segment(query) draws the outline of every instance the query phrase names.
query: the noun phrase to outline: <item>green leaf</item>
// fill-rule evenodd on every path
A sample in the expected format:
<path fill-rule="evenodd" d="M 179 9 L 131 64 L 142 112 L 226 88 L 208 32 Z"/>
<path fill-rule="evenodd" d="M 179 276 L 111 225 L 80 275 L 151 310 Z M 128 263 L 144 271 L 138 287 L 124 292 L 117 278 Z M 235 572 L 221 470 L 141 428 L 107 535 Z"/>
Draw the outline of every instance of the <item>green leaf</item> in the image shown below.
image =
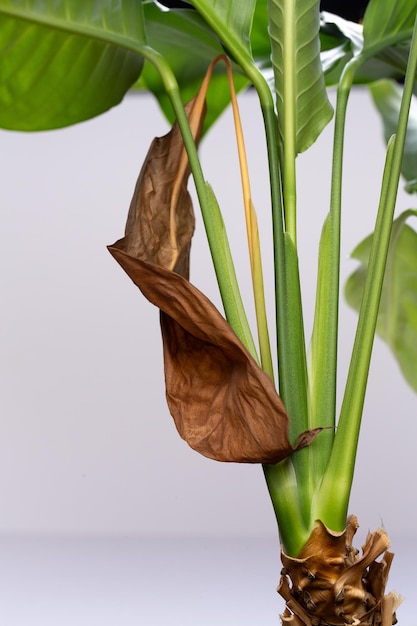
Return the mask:
<path fill-rule="evenodd" d="M 53 3 L 42 0 L 0 0 L 0 127 L 19 130 L 39 130 L 56 128 L 76 123 L 100 114 L 120 102 L 126 92 L 137 79 L 143 66 L 143 58 L 139 53 L 140 45 L 144 43 L 144 35 L 141 3 L 136 0 L 69 0 Z"/>
<path fill-rule="evenodd" d="M 287 318 L 288 335 L 282 338 L 289 352 L 296 356 L 292 363 L 292 367 L 288 367 L 289 363 L 284 363 L 288 368 L 286 380 L 280 389 L 291 420 L 290 433 L 294 440 L 304 430 L 308 429 L 307 372 L 301 296 L 299 277 L 298 258 L 296 248 L 290 237 L 286 233 L 284 238 L 286 265 L 285 303 L 278 302 L 278 306 L 284 307 Z"/>
<path fill-rule="evenodd" d="M 364 56 L 368 58 L 367 63 L 372 71 L 374 65 L 378 68 L 380 63 L 385 64 L 388 69 L 385 75 L 375 74 L 375 78 L 401 78 L 405 75 L 410 48 L 412 34 L 417 11 L 417 0 L 399 0 L 394 3 L 390 0 L 371 0 L 364 15 L 363 26 L 363 34 L 364 38 L 363 51 Z"/>
<path fill-rule="evenodd" d="M 183 9 L 162 11 L 154 3 L 143 3 L 148 44 L 162 55 L 169 64 L 175 76 L 179 86 L 183 103 L 190 101 L 199 88 L 210 63 L 217 56 L 225 53 L 218 37 L 198 13 L 191 9 Z M 215 67 L 207 95 L 207 112 L 205 120 L 205 131 L 211 126 L 230 102 L 230 91 L 224 63 L 219 63 Z M 160 74 L 151 63 L 146 62 L 139 80 L 135 85 L 135 89 L 151 91 L 155 96 L 168 120 L 173 123 L 175 117 Z M 249 81 L 235 70 L 234 75 L 235 88 L 238 91 L 248 85 Z M 192 62 L 189 61 L 192 53 Z"/>
<path fill-rule="evenodd" d="M 364 49 L 371 47 L 383 40 L 390 38 L 394 35 L 398 42 L 407 32 L 410 39 L 412 32 L 417 10 L 417 2 L 414 0 L 386 0 L 371 0 L 366 10 L 363 21 Z"/>
<path fill-rule="evenodd" d="M 267 65 L 272 71 L 271 54 L 271 47 L 270 38 L 266 34 L 268 31 L 268 17 L 267 0 L 257 0 L 255 10 L 253 16 L 250 37 L 250 44 L 253 58 L 254 58 L 258 66 Z"/>
<path fill-rule="evenodd" d="M 403 88 L 392 81 L 385 80 L 376 82 L 370 86 L 370 91 L 375 105 L 381 115 L 383 124 L 385 140 L 388 142 L 389 138 L 396 132 Z M 410 191 L 413 191 L 417 181 L 417 98 L 414 96 L 411 103 L 405 147 L 402 163 L 402 174 L 408 184 L 406 188 Z"/>
<path fill-rule="evenodd" d="M 285 272 L 284 301 L 278 301 L 277 306 L 282 308 L 286 321 L 287 334 L 281 336 L 278 343 L 279 355 L 278 369 L 285 369 L 285 374 L 280 379 L 280 395 L 284 402 L 290 419 L 290 440 L 295 441 L 299 434 L 308 428 L 307 369 L 303 317 L 297 250 L 289 234 L 284 234 Z M 309 509 L 312 492 L 311 459 L 310 445 L 303 450 L 299 450 L 293 458 L 294 470 L 297 477 L 298 493 L 301 514 L 305 523 L 309 521 Z M 287 354 L 291 354 L 291 359 L 286 358 Z"/>
<path fill-rule="evenodd" d="M 243 55 L 247 59 L 251 59 L 250 36 L 252 22 L 256 4 L 256 0 L 246 0 L 243 2 L 236 2 L 236 0 L 190 0 L 191 3 L 218 34 L 228 51 L 232 59 Z"/>
<path fill-rule="evenodd" d="M 406 223 L 407 218 L 411 216 L 417 216 L 417 211 L 410 210 L 405 212 L 394 221 L 387 264 L 386 274 L 384 282 L 377 326 L 377 333 L 389 346 L 398 362 L 404 377 L 413 389 L 417 392 L 417 232 Z M 348 304 L 358 311 L 359 308 L 368 266 L 369 255 L 373 237 L 370 235 L 353 250 L 352 257 L 360 261 L 360 266 L 348 279 L 345 286 L 345 294 Z"/>
<path fill-rule="evenodd" d="M 272 58 L 274 71 L 278 113 L 279 114 L 281 131 L 286 136 L 293 134 L 296 154 L 306 150 L 317 138 L 332 116 L 332 109 L 327 96 L 320 58 L 319 23 L 319 3 L 315 0 L 269 0 L 269 26 L 272 45 Z M 293 127 L 288 133 L 283 129 Z"/>
<path fill-rule="evenodd" d="M 320 16 L 320 30 L 321 60 L 325 77 L 326 85 L 337 85 L 344 67 L 354 56 L 359 54 L 363 46 L 363 32 L 362 25 L 349 21 L 339 16 L 326 12 L 322 12 Z M 355 78 L 360 82 L 364 81 L 356 75 Z"/>
<path fill-rule="evenodd" d="M 407 21 L 404 28 L 395 21 L 379 32 L 373 33 L 375 20 L 372 9 L 371 13 L 365 16 L 367 24 L 371 26 L 372 37 L 368 39 L 365 46 L 362 25 L 351 22 L 340 17 L 326 12 L 321 13 L 320 39 L 321 43 L 321 57 L 327 85 L 336 85 L 347 62 L 361 53 L 364 48 L 367 55 L 375 47 L 375 54 L 370 54 L 356 70 L 354 78 L 354 84 L 365 84 L 382 79 L 389 79 L 402 80 L 405 75 L 409 51 L 412 29 Z M 404 25 L 400 15 L 397 19 Z M 389 11 L 391 13 L 392 7 L 390 2 Z"/>

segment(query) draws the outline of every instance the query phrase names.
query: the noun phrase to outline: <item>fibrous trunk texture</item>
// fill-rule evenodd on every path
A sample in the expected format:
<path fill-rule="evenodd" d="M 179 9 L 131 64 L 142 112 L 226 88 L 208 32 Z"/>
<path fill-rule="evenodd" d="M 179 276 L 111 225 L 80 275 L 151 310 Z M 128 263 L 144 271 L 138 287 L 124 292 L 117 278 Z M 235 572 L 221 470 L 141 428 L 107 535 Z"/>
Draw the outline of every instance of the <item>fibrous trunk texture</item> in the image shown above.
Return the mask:
<path fill-rule="evenodd" d="M 362 555 L 352 546 L 352 541 L 358 527 L 356 516 L 349 516 L 345 530 L 340 533 L 331 532 L 321 521 L 317 522 L 308 540 L 296 559 L 281 553 L 283 566 L 278 591 L 286 601 L 286 609 L 281 618 L 284 625 L 295 626 L 319 626 L 352 624 L 356 626 L 390 626 L 396 623 L 395 611 L 403 599 L 394 592 L 385 595 L 385 588 L 392 559 L 393 553 L 387 551 L 389 541 L 387 533 L 381 529 L 369 534 L 362 548 Z M 382 555 L 381 561 L 376 560 Z"/>

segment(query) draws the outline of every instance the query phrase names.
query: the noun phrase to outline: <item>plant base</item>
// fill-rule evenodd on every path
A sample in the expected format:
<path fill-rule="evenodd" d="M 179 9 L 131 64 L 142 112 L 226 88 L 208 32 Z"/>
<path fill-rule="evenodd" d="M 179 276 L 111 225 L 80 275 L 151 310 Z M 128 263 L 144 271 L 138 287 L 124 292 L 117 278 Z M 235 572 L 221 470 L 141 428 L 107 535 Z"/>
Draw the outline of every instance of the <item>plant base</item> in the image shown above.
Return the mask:
<path fill-rule="evenodd" d="M 387 533 L 382 529 L 369 533 L 360 556 L 358 550 L 353 547 L 352 541 L 359 525 L 355 516 L 349 516 L 345 530 L 339 533 L 331 532 L 321 521 L 317 522 L 307 542 L 296 559 L 281 553 L 283 568 L 279 585 L 277 590 L 286 602 L 286 609 L 281 618 L 284 625 L 293 626 L 322 626 L 351 624 L 355 626 L 391 626 L 397 622 L 395 612 L 402 600 L 400 596 L 394 592 L 385 595 L 385 588 L 391 563 L 394 555 L 387 551 L 389 541 Z M 382 560 L 377 560 L 382 555 Z"/>

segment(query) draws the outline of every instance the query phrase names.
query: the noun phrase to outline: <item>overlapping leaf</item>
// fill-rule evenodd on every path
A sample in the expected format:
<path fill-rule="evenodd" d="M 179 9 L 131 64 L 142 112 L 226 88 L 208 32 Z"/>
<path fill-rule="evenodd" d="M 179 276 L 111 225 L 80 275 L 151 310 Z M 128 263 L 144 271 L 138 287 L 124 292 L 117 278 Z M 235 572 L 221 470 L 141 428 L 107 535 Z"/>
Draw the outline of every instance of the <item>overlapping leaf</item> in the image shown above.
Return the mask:
<path fill-rule="evenodd" d="M 384 39 L 397 33 L 401 38 L 401 33 L 407 34 L 411 38 L 413 28 L 417 10 L 417 2 L 414 0 L 396 0 L 394 3 L 390 0 L 371 0 L 367 7 L 364 17 L 363 23 L 364 39 L 364 48 L 372 46 Z"/>
<path fill-rule="evenodd" d="M 281 127 L 292 124 L 297 153 L 304 151 L 315 141 L 332 116 L 332 108 L 327 97 L 320 57 L 318 4 L 316 0 L 270 0 L 268 5 L 269 17 L 269 28 L 272 45 L 272 57 L 275 80 L 275 89 L 277 96 L 277 105 Z"/>
<path fill-rule="evenodd" d="M 380 48 L 375 58 L 391 67 L 393 71 L 384 77 L 398 78 L 405 75 L 414 23 L 417 11 L 417 0 L 399 0 L 393 3 L 389 0 L 371 0 L 365 12 L 363 26 L 364 44 L 363 48 L 365 53 Z"/>
<path fill-rule="evenodd" d="M 380 79 L 390 79 L 401 80 L 405 74 L 409 51 L 412 28 L 409 22 L 403 20 L 401 13 L 396 11 L 397 6 L 388 1 L 388 10 L 397 19 L 387 24 L 379 25 L 378 12 L 381 4 L 377 1 L 377 7 L 371 7 L 372 11 L 365 13 L 365 23 L 371 32 L 365 44 L 363 26 L 326 12 L 321 13 L 320 33 L 321 45 L 321 57 L 327 85 L 336 85 L 347 62 L 364 49 L 368 50 L 375 46 L 375 55 L 369 58 L 357 67 L 354 78 L 354 84 L 362 84 L 371 83 Z M 385 0 L 381 5 L 387 5 Z M 387 31 L 388 26 L 393 29 Z"/>
<path fill-rule="evenodd" d="M 126 92 L 138 77 L 143 65 L 143 58 L 133 50 L 144 41 L 144 34 L 141 3 L 136 0 L 75 0 L 60 2 L 45 2 L 41 0 L 0 0 L 0 127 L 18 130 L 38 130 L 56 128 L 72 124 L 95 116 L 120 102 Z"/>
<path fill-rule="evenodd" d="M 243 53 L 249 60 L 251 56 L 250 41 L 250 33 L 256 2 L 256 0 L 245 0 L 245 2 L 237 2 L 234 0 L 190 0 L 190 2 L 206 20 L 219 34 L 223 33 L 222 41 L 229 47 L 228 51 L 232 58 L 237 54 Z"/>
<path fill-rule="evenodd" d="M 375 105 L 381 115 L 384 131 L 385 140 L 388 142 L 389 138 L 397 131 L 398 120 L 402 97 L 402 87 L 395 82 L 386 80 L 377 82 L 369 87 Z M 407 182 L 407 191 L 417 191 L 417 98 L 414 96 L 411 103 L 409 117 L 406 140 L 401 169 L 403 176 Z"/>
<path fill-rule="evenodd" d="M 380 336 L 390 347 L 399 364 L 405 378 L 412 388 L 417 391 L 417 232 L 406 224 L 406 219 L 411 215 L 415 215 L 416 211 L 407 211 L 394 221 L 386 272 L 382 294 L 377 327 L 377 331 Z M 360 266 L 349 278 L 345 287 L 345 293 L 347 301 L 354 309 L 359 310 L 366 275 L 369 256 L 372 243 L 372 236 L 368 236 L 353 252 L 352 256 L 360 262 Z"/>
<path fill-rule="evenodd" d="M 183 102 L 189 101 L 197 91 L 211 61 L 224 52 L 221 42 L 215 33 L 195 10 L 183 9 L 163 11 L 152 2 L 147 2 L 143 4 L 148 44 L 166 59 L 174 73 L 179 85 Z M 207 99 L 208 106 L 204 124 L 205 130 L 210 127 L 230 102 L 230 92 L 224 64 L 218 64 L 214 69 L 208 90 Z M 146 62 L 139 80 L 133 88 L 151 91 L 156 97 L 164 113 L 170 122 L 174 123 L 174 114 L 161 77 L 157 71 L 151 64 Z M 249 84 L 249 80 L 235 71 L 234 81 L 237 92 Z M 192 53 L 192 62 L 189 61 Z"/>
<path fill-rule="evenodd" d="M 150 302 L 161 310 L 161 326 L 163 341 L 167 401 L 179 433 L 193 448 L 207 457 L 222 461 L 274 463 L 289 455 L 295 449 L 288 439 L 288 419 L 283 405 L 269 376 L 261 370 L 214 305 L 188 281 L 189 253 L 194 220 L 190 199 L 186 187 L 189 170 L 178 129 L 176 125 L 166 136 L 154 140 L 140 174 L 131 204 L 124 238 L 109 247 L 111 253 Z M 315 433 L 303 433 L 295 446 L 307 445 Z M 195 125 L 195 119 L 191 125 L 198 129 L 197 137 L 201 131 L 201 123 Z M 193 119 L 193 101 L 189 106 L 189 116 Z"/>

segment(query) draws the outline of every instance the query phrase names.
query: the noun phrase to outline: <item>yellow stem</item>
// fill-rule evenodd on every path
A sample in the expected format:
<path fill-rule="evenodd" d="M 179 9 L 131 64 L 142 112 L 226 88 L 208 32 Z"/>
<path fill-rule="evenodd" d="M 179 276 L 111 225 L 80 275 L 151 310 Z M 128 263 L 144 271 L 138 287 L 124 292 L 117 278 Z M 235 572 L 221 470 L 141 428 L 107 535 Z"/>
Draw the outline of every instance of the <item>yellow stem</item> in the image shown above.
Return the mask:
<path fill-rule="evenodd" d="M 230 87 L 232 108 L 233 112 L 238 153 L 241 175 L 241 180 L 245 213 L 248 244 L 250 262 L 258 332 L 261 362 L 262 368 L 268 373 L 272 380 L 274 379 L 273 367 L 271 354 L 265 302 L 263 275 L 259 235 L 256 212 L 252 201 L 248 167 L 243 133 L 241 121 L 233 79 L 230 60 L 224 56 Z"/>

